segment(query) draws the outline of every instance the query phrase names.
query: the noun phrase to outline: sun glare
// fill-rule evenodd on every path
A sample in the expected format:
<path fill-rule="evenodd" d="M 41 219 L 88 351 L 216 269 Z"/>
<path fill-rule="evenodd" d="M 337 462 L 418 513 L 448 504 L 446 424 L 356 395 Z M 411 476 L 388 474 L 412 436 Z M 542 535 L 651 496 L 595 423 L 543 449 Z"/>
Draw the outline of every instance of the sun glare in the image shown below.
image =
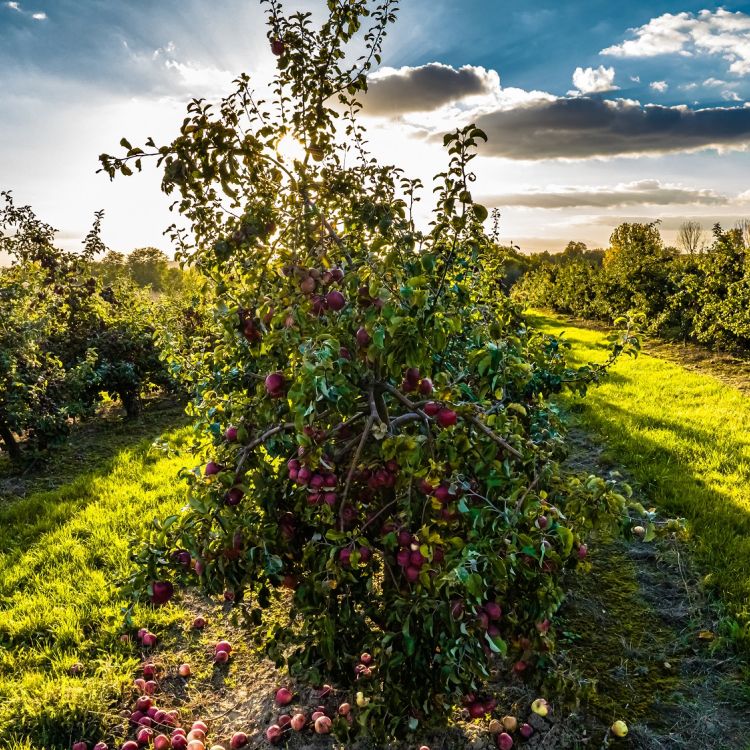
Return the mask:
<path fill-rule="evenodd" d="M 286 134 L 279 140 L 277 147 L 277 154 L 281 157 L 284 162 L 302 161 L 305 157 L 305 150 L 302 143 L 290 134 Z"/>

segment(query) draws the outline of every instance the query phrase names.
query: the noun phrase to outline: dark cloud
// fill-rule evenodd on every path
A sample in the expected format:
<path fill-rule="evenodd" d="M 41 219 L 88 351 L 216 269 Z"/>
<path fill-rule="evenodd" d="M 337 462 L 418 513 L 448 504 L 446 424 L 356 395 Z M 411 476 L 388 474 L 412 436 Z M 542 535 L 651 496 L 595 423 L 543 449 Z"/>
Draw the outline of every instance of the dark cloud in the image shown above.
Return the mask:
<path fill-rule="evenodd" d="M 492 196 L 482 201 L 489 205 L 552 209 L 584 207 L 607 208 L 632 205 L 668 205 L 673 204 L 692 205 L 726 205 L 730 201 L 727 197 L 706 189 L 694 189 L 660 183 L 656 180 L 644 180 L 610 188 L 587 188 L 571 187 L 563 189 L 555 188 L 548 190 Z"/>
<path fill-rule="evenodd" d="M 417 67 L 406 67 L 398 69 L 387 69 L 371 79 L 368 85 L 368 92 L 364 99 L 365 110 L 367 114 L 377 116 L 395 116 L 403 113 L 434 110 L 444 105 L 470 96 L 487 94 L 497 89 L 499 82 L 497 74 L 484 68 L 466 65 L 458 69 L 439 63 L 432 63 Z"/>
<path fill-rule="evenodd" d="M 692 151 L 712 147 L 742 147 L 750 143 L 750 107 L 715 108 L 692 110 L 686 107 L 645 106 L 629 100 L 611 100 L 577 97 L 535 102 L 512 108 L 488 113 L 477 118 L 477 125 L 487 132 L 490 141 L 483 150 L 485 154 L 520 160 L 573 159 Z"/>

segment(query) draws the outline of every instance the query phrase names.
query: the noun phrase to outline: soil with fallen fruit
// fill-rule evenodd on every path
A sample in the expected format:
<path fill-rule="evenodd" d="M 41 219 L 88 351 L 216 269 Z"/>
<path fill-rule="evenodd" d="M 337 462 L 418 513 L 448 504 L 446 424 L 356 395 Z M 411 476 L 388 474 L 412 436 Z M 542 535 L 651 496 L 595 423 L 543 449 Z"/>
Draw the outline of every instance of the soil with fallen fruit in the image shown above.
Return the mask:
<path fill-rule="evenodd" d="M 647 750 L 747 750 L 750 746 L 750 691 L 746 688 L 747 667 L 716 639 L 719 614 L 702 591 L 699 575 L 691 566 L 689 544 L 675 532 L 651 542 L 598 539 L 590 545 L 591 573 L 570 577 L 568 599 L 554 622 L 558 636 L 557 655 L 544 680 L 538 675 L 514 675 L 510 665 L 498 664 L 487 692 L 496 705 L 488 715 L 472 719 L 467 708 L 457 708 L 450 727 L 437 732 L 416 733 L 415 742 L 392 744 L 393 749 L 427 747 L 433 750 L 512 748 L 543 750 L 608 747 Z M 116 736 L 136 739 L 131 716 L 146 686 L 151 712 L 177 710 L 175 721 L 189 733 L 194 721 L 203 720 L 209 728 L 202 738 L 200 726 L 192 737 L 210 747 L 271 747 L 267 736 L 291 749 L 339 747 L 366 750 L 383 747 L 365 739 L 337 740 L 330 734 L 332 718 L 340 728 L 351 721 L 356 725 L 357 696 L 334 688 L 294 684 L 257 651 L 240 625 L 229 618 L 231 607 L 189 593 L 182 599 L 195 616 L 206 620 L 177 634 L 178 649 L 144 648 L 145 671 L 123 711 L 120 727 L 111 727 Z M 570 466 L 580 471 L 615 472 L 619 467 L 602 465 L 601 452 L 587 435 L 572 430 Z M 611 730 L 616 721 L 626 722 L 628 735 L 619 740 Z M 547 700 L 543 710 L 534 712 L 531 703 L 541 697 Z M 640 491 L 638 499 L 648 506 L 648 495 Z M 269 616 L 283 619 L 283 606 Z"/>

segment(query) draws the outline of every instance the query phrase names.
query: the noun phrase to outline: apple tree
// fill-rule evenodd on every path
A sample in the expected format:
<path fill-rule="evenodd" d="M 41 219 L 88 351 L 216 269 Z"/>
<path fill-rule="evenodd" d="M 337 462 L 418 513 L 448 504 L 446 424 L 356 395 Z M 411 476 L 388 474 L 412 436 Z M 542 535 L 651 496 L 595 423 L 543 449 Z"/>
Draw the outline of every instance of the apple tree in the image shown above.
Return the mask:
<path fill-rule="evenodd" d="M 175 584 L 197 585 L 216 595 L 228 589 L 251 623 L 261 623 L 264 609 L 281 596 L 288 603 L 290 623 L 271 625 L 266 644 L 269 655 L 312 684 L 331 678 L 359 693 L 358 725 L 373 733 L 398 734 L 445 715 L 460 698 L 473 693 L 477 707 L 491 667 L 499 658 L 510 676 L 544 665 L 555 639 L 549 621 L 563 600 L 562 573 L 586 560 L 586 533 L 621 517 L 625 500 L 610 483 L 594 477 L 582 481 L 563 472 L 564 432 L 548 397 L 568 386 L 583 392 L 607 367 L 568 367 L 563 342 L 530 330 L 498 286 L 495 244 L 483 232 L 488 210 L 472 198 L 472 163 L 486 134 L 470 125 L 446 135 L 447 167 L 437 176 L 436 201 L 430 224 L 420 228 L 413 213 L 422 185 L 370 156 L 358 113 L 397 3 L 329 0 L 327 19 L 317 28 L 309 12 L 286 15 L 277 0 L 266 0 L 269 45 L 279 64 L 267 95 L 257 96 L 247 75 L 237 78 L 236 90 L 216 105 L 194 99 L 177 138 L 167 145 L 122 143 L 125 153 L 100 157 L 106 173 L 129 175 L 151 157 L 163 168 L 163 186 L 186 225 L 172 227 L 182 260 L 205 275 L 213 298 L 211 335 L 196 342 L 189 369 L 200 436 L 201 467 L 189 472 L 190 502 L 179 515 L 155 521 L 138 552 L 132 594 L 161 605 L 171 598 Z M 613 345 L 612 359 L 638 344 L 628 330 Z M 289 156 L 288 143 L 298 144 L 299 155 Z"/>

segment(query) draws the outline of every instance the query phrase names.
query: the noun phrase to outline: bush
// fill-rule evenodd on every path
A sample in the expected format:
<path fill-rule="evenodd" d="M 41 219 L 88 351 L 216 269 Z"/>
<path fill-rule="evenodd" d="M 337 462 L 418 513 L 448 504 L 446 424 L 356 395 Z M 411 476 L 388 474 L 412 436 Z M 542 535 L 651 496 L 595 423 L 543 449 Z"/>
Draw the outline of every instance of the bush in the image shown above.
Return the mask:
<path fill-rule="evenodd" d="M 124 156 L 102 156 L 103 169 L 114 177 L 153 155 L 164 168 L 163 190 L 179 192 L 179 207 L 195 238 L 176 231 L 185 259 L 205 276 L 214 305 L 212 330 L 196 356 L 177 361 L 179 370 L 190 369 L 204 465 L 186 473 L 191 499 L 182 513 L 155 522 L 136 557 L 141 567 L 130 583 L 135 598 L 161 604 L 171 597 L 171 583 L 197 585 L 216 595 L 228 589 L 254 625 L 275 598 L 288 601 L 290 624 L 272 624 L 265 637 L 269 655 L 312 684 L 332 678 L 360 693 L 358 725 L 375 734 L 398 734 L 444 717 L 459 698 L 482 691 L 496 658 L 517 674 L 546 663 L 555 640 L 548 622 L 563 600 L 562 572 L 586 561 L 586 532 L 620 518 L 625 500 L 609 483 L 591 477 L 586 483 L 567 476 L 557 462 L 565 438 L 547 396 L 569 386 L 583 392 L 606 368 L 567 368 L 562 341 L 527 330 L 514 307 L 499 290 L 494 245 L 483 232 L 488 211 L 471 196 L 471 163 L 484 133 L 471 125 L 445 136 L 449 165 L 441 175 L 433 221 L 426 232 L 416 226 L 410 213 L 418 185 L 370 158 L 355 117 L 368 72 L 395 13 L 387 2 L 370 9 L 365 1 L 330 5 L 329 19 L 317 30 L 305 13 L 285 17 L 276 2 L 269 3 L 269 40 L 280 64 L 273 90 L 278 108 L 255 103 L 246 75 L 218 108 L 194 100 L 178 138 L 168 146 L 133 147 L 123 138 Z M 348 66 L 345 49 L 369 13 L 365 57 Z M 276 149 L 284 135 L 301 143 L 305 155 L 291 160 Z M 636 345 L 628 331 L 614 343 L 613 356 Z M 327 100 L 338 96 L 343 128 Z"/>
<path fill-rule="evenodd" d="M 4 205 L 0 211 L 0 249 L 11 256 L 11 266 L 0 271 L 0 436 L 13 459 L 22 457 L 16 436 L 24 435 L 32 445 L 43 448 L 66 433 L 72 420 L 92 415 L 103 391 L 120 398 L 129 416 L 137 415 L 141 391 L 173 385 L 152 335 L 160 318 L 158 305 L 126 279 L 117 279 L 109 286 L 92 274 L 93 258 L 104 249 L 99 237 L 100 213 L 80 255 L 54 247 L 55 229 L 39 220 L 29 206 L 16 207 L 10 193 L 3 192 Z"/>

